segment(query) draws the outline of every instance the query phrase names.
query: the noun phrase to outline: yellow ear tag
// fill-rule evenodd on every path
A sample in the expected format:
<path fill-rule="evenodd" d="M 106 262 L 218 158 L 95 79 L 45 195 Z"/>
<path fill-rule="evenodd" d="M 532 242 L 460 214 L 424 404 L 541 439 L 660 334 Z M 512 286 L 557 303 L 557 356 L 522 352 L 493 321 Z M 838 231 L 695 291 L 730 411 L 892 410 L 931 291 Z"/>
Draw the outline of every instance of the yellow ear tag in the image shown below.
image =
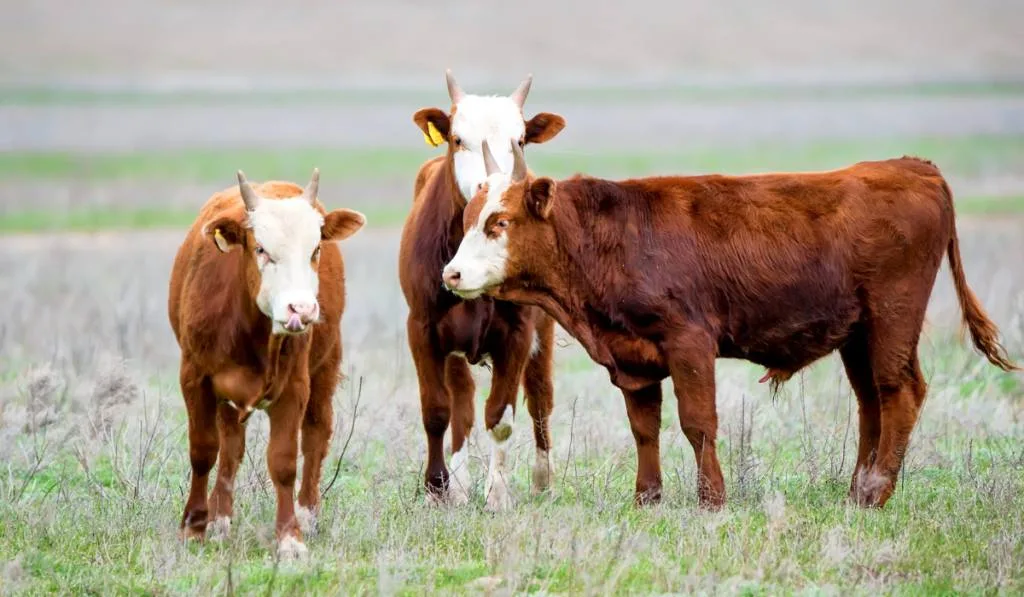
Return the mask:
<path fill-rule="evenodd" d="M 424 134 L 424 139 L 426 143 L 432 147 L 437 147 L 446 141 L 432 122 L 428 122 L 427 126 L 428 132 Z"/>

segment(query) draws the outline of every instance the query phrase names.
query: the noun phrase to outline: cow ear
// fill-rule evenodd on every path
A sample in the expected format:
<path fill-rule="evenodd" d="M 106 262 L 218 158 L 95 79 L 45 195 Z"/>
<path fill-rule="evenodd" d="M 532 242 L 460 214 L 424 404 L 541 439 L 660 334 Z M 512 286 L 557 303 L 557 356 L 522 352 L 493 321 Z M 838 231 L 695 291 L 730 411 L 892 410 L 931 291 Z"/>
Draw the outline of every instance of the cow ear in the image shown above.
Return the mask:
<path fill-rule="evenodd" d="M 565 119 L 560 115 L 549 113 L 538 113 L 525 124 L 525 143 L 543 143 L 555 137 L 565 126 Z"/>
<path fill-rule="evenodd" d="M 435 147 L 449 140 L 450 124 L 450 120 L 448 114 L 437 108 L 424 108 L 417 111 L 413 116 L 413 120 L 423 133 L 426 141 L 428 144 Z"/>
<path fill-rule="evenodd" d="M 529 213 L 534 217 L 541 220 L 547 219 L 551 211 L 551 203 L 555 188 L 555 183 L 551 178 L 543 177 L 534 180 L 526 190 L 526 206 Z"/>
<path fill-rule="evenodd" d="M 206 227 L 206 233 L 222 253 L 232 250 L 235 246 L 244 246 L 246 242 L 246 236 L 245 231 L 241 223 L 234 219 L 228 217 L 224 217 L 209 223 Z"/>
<path fill-rule="evenodd" d="M 361 213 L 353 210 L 345 209 L 338 209 L 329 213 L 324 219 L 324 223 L 321 228 L 321 236 L 323 241 L 339 241 L 351 236 L 363 227 L 366 221 L 365 216 Z"/>

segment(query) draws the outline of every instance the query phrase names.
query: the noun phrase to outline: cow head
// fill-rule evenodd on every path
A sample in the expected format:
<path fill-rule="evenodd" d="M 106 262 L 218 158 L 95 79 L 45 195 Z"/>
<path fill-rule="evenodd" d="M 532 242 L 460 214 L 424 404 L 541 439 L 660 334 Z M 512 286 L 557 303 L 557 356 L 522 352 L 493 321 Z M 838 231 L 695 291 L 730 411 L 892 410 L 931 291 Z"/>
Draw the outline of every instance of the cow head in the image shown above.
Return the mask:
<path fill-rule="evenodd" d="M 556 251 L 553 228 L 551 224 L 551 202 L 556 184 L 549 178 L 533 178 L 529 173 L 521 147 L 512 143 L 513 167 L 510 175 L 500 171 L 495 160 L 491 158 L 488 145 L 484 147 L 486 182 L 473 198 L 464 213 L 464 237 L 455 255 L 442 271 L 442 280 L 446 288 L 463 298 L 470 299 L 495 290 L 510 280 L 536 279 L 543 275 L 545 267 L 541 261 Z"/>
<path fill-rule="evenodd" d="M 509 171 L 514 160 L 509 147 L 513 142 L 522 148 L 529 143 L 543 143 L 555 137 L 565 126 L 565 119 L 558 114 L 538 113 L 528 121 L 524 119 L 523 107 L 532 82 L 532 75 L 527 77 L 510 96 L 480 96 L 463 93 L 449 69 L 446 73 L 448 90 L 452 104 L 450 114 L 438 108 L 423 108 L 414 114 L 413 120 L 430 140 L 436 137 L 434 130 L 448 146 L 448 155 L 459 191 L 466 200 L 471 199 L 486 177 L 482 145 L 485 140 L 495 151 L 494 160 L 502 171 Z"/>
<path fill-rule="evenodd" d="M 319 320 L 318 288 L 319 284 L 318 272 L 321 243 L 341 240 L 352 235 L 364 225 L 365 217 L 357 211 L 339 209 L 323 215 L 317 205 L 319 171 L 315 169 L 309 183 L 301 194 L 293 198 L 266 199 L 259 196 L 240 170 L 238 174 L 239 190 L 245 205 L 247 218 L 244 222 L 232 217 L 221 218 L 206 225 L 206 232 L 222 253 L 241 248 L 249 294 L 261 312 L 272 320 L 272 334 L 302 333 Z"/>

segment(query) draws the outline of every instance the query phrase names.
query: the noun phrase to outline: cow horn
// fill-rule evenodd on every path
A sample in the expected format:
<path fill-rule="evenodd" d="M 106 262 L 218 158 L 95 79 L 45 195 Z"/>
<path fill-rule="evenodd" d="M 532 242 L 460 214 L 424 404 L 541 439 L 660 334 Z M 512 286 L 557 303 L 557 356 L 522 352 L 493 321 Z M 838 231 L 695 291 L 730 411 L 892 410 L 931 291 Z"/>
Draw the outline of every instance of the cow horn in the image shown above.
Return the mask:
<path fill-rule="evenodd" d="M 527 167 L 522 149 L 519 145 L 518 142 L 513 140 L 511 143 L 514 160 L 512 175 L 512 182 L 518 182 L 524 180 L 527 174 Z"/>
<path fill-rule="evenodd" d="M 459 103 L 463 98 L 465 94 L 456 81 L 450 69 L 446 69 L 446 81 L 449 95 L 453 105 Z"/>
<path fill-rule="evenodd" d="M 302 197 L 306 198 L 311 204 L 314 204 L 318 196 L 319 174 L 319 168 L 314 168 L 310 181 L 305 188 L 303 192 Z"/>
<path fill-rule="evenodd" d="M 522 110 L 532 83 L 532 74 L 529 74 L 512 94 L 510 97 L 517 105 Z"/>
<path fill-rule="evenodd" d="M 241 170 L 237 170 L 237 175 L 240 193 L 247 210 L 248 211 L 254 211 L 257 207 L 259 203 L 259 198 Z"/>
<path fill-rule="evenodd" d="M 495 162 L 493 155 L 489 149 L 488 143 L 485 139 L 482 143 L 482 150 L 485 168 L 485 173 L 488 177 L 495 173 L 499 173 L 500 169 Z"/>

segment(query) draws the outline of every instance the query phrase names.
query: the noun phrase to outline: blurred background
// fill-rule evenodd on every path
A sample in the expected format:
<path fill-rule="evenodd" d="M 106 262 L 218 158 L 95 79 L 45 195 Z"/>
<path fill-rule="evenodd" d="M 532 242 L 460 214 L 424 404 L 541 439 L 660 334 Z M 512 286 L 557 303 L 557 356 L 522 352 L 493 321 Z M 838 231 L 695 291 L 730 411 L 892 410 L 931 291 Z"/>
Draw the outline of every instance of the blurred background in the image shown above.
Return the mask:
<path fill-rule="evenodd" d="M 212 190 L 231 184 L 233 171 L 243 167 L 252 177 L 305 179 L 314 164 L 322 168 L 329 202 L 367 209 L 374 225 L 395 225 L 405 216 L 416 166 L 431 155 L 410 117 L 419 106 L 448 106 L 443 74 L 449 66 L 468 92 L 509 93 L 528 72 L 536 78 L 525 110 L 562 112 L 569 124 L 557 141 L 532 152 L 531 166 L 550 174 L 565 175 L 581 169 L 604 177 L 669 172 L 811 169 L 908 153 L 929 156 L 954 178 L 957 196 L 982 200 L 984 210 L 1003 210 L 1024 188 L 1024 5 L 1013 0 L 819 2 L 808 0 L 695 2 L 656 0 L 620 2 L 319 1 L 301 3 L 97 0 L 87 3 L 41 0 L 6 5 L 0 29 L 0 230 L 185 225 Z"/>

